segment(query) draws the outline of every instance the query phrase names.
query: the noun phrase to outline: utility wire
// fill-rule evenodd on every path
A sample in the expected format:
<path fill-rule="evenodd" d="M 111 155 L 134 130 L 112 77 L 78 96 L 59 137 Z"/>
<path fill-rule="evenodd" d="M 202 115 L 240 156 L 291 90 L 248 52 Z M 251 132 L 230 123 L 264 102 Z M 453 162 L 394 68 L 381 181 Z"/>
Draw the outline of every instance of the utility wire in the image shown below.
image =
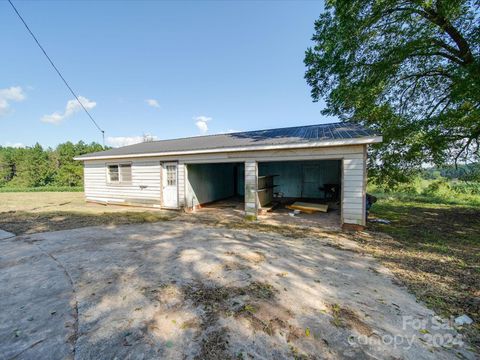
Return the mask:
<path fill-rule="evenodd" d="M 31 30 L 12 2 L 11 0 L 8 0 L 13 9 L 30 34 L 44 54 L 52 66 L 64 83 L 69 90 L 81 106 L 95 126 L 102 134 L 103 146 L 105 146 L 105 132 L 98 124 L 83 104 L 79 99 L 79 98 L 57 68 L 45 50 Z"/>

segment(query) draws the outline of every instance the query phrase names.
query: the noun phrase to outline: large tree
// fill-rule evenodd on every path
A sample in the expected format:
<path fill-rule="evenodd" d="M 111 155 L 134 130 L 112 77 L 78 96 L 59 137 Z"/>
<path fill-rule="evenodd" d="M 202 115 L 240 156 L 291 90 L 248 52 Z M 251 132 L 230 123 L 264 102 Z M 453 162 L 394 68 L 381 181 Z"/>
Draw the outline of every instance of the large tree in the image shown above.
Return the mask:
<path fill-rule="evenodd" d="M 480 137 L 480 45 L 480 0 L 426 0 L 422 1 L 398 0 L 326 0 L 325 11 L 315 23 L 314 46 L 306 51 L 305 62 L 307 69 L 305 77 L 311 88 L 314 101 L 324 98 L 326 102 L 325 114 L 338 116 L 343 120 L 357 122 L 383 133 L 385 143 L 373 147 L 369 165 L 372 172 L 381 181 L 393 182 L 406 179 L 413 169 L 417 169 L 423 164 L 433 163 L 437 165 L 478 160 Z"/>

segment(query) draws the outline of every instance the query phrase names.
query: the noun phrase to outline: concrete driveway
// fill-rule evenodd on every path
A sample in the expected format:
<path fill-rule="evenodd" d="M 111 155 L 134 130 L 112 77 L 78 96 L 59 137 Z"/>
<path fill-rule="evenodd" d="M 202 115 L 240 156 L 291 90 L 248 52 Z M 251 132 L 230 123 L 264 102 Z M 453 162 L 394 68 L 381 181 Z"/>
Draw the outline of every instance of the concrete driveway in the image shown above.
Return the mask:
<path fill-rule="evenodd" d="M 179 221 L 170 221 L 161 223 L 110 227 L 93 227 L 5 239 L 0 241 L 0 359 L 164 359 L 288 359 L 341 358 L 364 359 L 374 358 L 439 359 L 474 358 L 455 331 L 444 321 L 435 320 L 433 313 L 420 304 L 378 263 L 362 253 L 358 245 L 347 241 L 340 244 L 321 238 L 292 239 L 275 234 L 213 227 Z"/>

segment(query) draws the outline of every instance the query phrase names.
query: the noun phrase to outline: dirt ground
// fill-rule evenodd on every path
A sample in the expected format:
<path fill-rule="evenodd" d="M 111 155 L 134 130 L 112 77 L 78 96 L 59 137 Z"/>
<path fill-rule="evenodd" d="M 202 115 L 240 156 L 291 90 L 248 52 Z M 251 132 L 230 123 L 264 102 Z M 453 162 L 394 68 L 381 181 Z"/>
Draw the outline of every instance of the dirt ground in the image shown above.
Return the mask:
<path fill-rule="evenodd" d="M 388 270 L 363 253 L 358 244 L 345 239 L 340 244 L 321 236 L 286 237 L 276 233 L 212 226 L 193 221 L 187 222 L 182 219 L 151 224 L 101 226 L 13 237 L 1 241 L 0 264 L 0 359 L 63 358 L 88 359 L 148 359 L 155 358 L 178 359 L 343 359 L 436 359 L 475 358 L 456 331 L 421 304 L 397 282 Z"/>
<path fill-rule="evenodd" d="M 330 204 L 328 212 L 319 212 L 311 214 L 302 213 L 290 216 L 293 211 L 281 205 L 268 212 L 260 212 L 258 218 L 261 223 L 268 226 L 285 226 L 285 225 L 304 228 L 330 230 L 336 231 L 341 230 L 340 217 L 338 206 Z M 216 219 L 222 223 L 229 222 L 234 222 L 243 221 L 244 217 L 244 204 L 242 199 L 228 199 L 218 201 L 203 208 L 195 213 L 196 217 L 201 217 L 207 220 Z"/>
<path fill-rule="evenodd" d="M 22 193 L 0 193 L 0 228 L 18 235 L 61 230 L 73 229 L 81 227 L 100 225 L 114 225 L 151 222 L 166 220 L 185 215 L 177 211 L 162 210 L 149 208 L 132 207 L 86 203 L 83 193 L 71 192 L 24 192 Z M 306 214 L 300 214 L 293 217 L 289 216 L 290 210 L 282 208 L 259 216 L 262 224 L 269 226 L 280 226 L 289 225 L 298 227 L 331 230 L 340 230 L 340 216 L 337 208 L 326 213 Z M 200 219 L 209 223 L 218 223 L 222 224 L 244 222 L 244 207 L 243 202 L 226 200 L 217 202 L 196 212 L 193 221 Z M 185 217 L 186 222 L 193 220 Z"/>
<path fill-rule="evenodd" d="M 80 192 L 20 192 L 18 193 L 0 193 L 0 229 L 17 234 L 30 234 L 42 232 L 62 230 L 99 225 L 113 225 L 152 222 L 167 220 L 177 216 L 178 212 L 172 211 L 109 205 L 109 206 L 85 202 L 84 194 Z"/>

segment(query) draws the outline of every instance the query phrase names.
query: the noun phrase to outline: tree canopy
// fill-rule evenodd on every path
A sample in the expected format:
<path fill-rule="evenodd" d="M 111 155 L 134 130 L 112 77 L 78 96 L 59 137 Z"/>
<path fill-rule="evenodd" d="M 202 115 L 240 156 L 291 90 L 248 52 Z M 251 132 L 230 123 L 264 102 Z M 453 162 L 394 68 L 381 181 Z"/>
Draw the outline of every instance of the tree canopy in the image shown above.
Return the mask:
<path fill-rule="evenodd" d="M 476 0 L 375 0 L 327 0 L 325 11 L 315 23 L 314 46 L 306 51 L 305 62 L 307 69 L 305 76 L 315 102 L 324 97 L 326 104 L 325 114 L 339 116 L 342 120 L 360 123 L 381 133 L 384 137 L 384 143 L 372 147 L 369 165 L 371 172 L 377 180 L 392 183 L 406 179 L 411 172 L 425 164 L 439 165 L 478 160 L 480 141 L 480 2 Z"/>
<path fill-rule="evenodd" d="M 83 166 L 82 162 L 73 160 L 73 157 L 82 154 L 104 150 L 100 144 L 96 143 L 87 144 L 81 141 L 76 144 L 68 142 L 59 145 L 54 149 L 49 148 L 45 149 L 38 143 L 32 147 L 24 148 L 0 147 L 0 186 L 6 186 L 18 188 L 40 187 L 48 185 L 74 187 L 83 185 Z"/>

